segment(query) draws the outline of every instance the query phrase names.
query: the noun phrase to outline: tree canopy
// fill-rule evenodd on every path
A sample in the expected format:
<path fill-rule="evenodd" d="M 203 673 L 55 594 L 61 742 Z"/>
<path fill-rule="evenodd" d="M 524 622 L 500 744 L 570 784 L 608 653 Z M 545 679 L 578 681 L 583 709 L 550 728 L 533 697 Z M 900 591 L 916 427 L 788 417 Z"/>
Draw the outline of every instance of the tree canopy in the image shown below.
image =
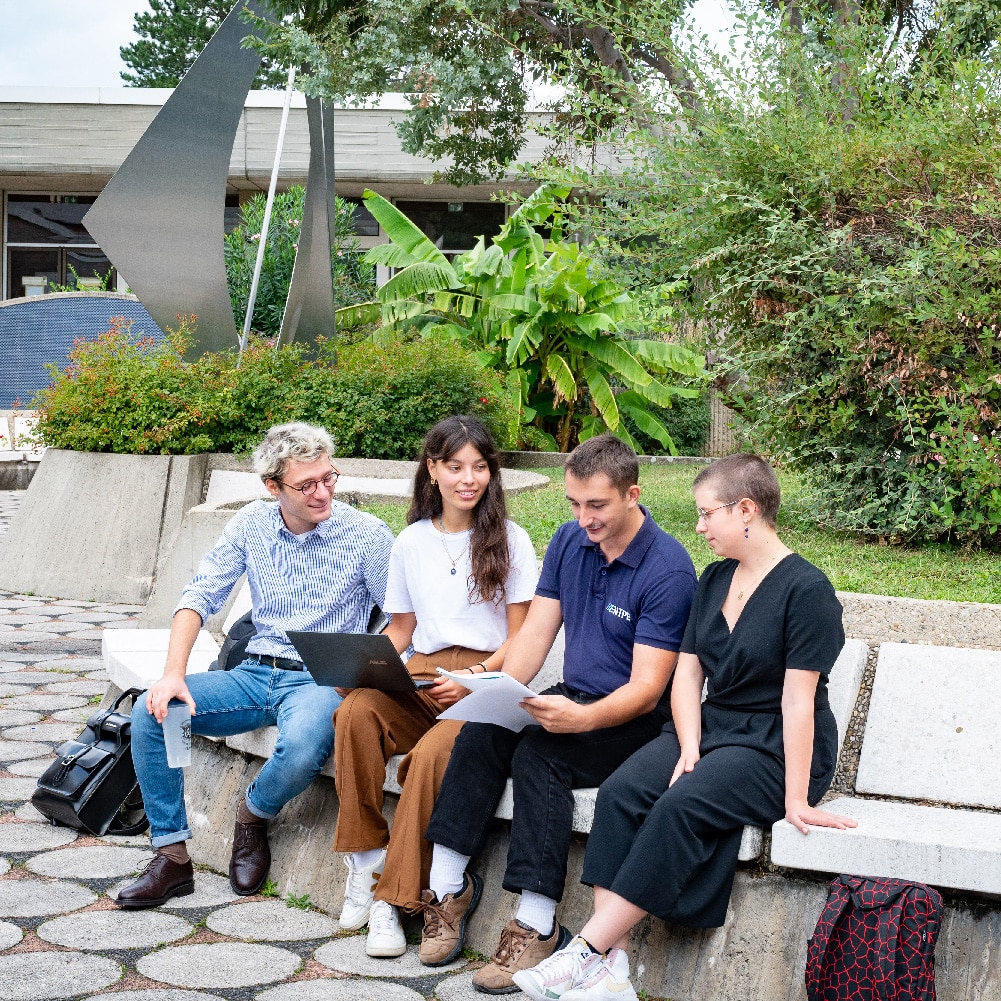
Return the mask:
<path fill-rule="evenodd" d="M 134 28 L 138 41 L 120 48 L 121 59 L 130 70 L 121 72 L 121 77 L 128 85 L 138 87 L 167 88 L 176 86 L 210 39 L 218 26 L 234 7 L 236 0 L 149 0 L 150 11 L 135 13 Z M 281 88 L 286 84 L 287 72 L 266 59 L 255 78 L 254 85 L 258 89 Z"/>

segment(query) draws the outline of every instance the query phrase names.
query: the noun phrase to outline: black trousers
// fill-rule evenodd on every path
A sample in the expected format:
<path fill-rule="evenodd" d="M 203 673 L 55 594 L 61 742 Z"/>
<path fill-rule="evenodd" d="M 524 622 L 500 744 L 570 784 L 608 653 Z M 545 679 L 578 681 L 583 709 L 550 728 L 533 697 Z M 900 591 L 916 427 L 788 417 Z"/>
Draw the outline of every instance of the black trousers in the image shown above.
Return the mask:
<path fill-rule="evenodd" d="M 608 889 L 664 921 L 694 927 L 718 927 L 724 923 L 733 882 L 743 827 L 748 824 L 765 827 L 784 817 L 785 810 L 784 761 L 767 745 L 776 743 L 774 734 L 759 746 L 708 743 L 693 770 L 668 787 L 681 750 L 672 724 L 666 725 L 663 733 L 624 763 L 600 788 L 585 858 L 582 882 Z M 808 797 L 814 805 L 830 785 L 836 759 L 836 730 L 833 745 L 818 725 L 818 742 L 825 753 L 815 753 Z M 766 721 L 770 729 L 781 734 L 781 716 Z"/>
<path fill-rule="evenodd" d="M 504 888 L 512 892 L 529 890 L 559 901 L 563 895 L 571 836 L 574 803 L 572 789 L 599 786 L 623 761 L 659 733 L 669 710 L 665 706 L 619 726 L 578 734 L 554 734 L 534 725 L 517 733 L 493 724 L 466 723 L 457 739 L 425 837 L 464 855 L 474 856 L 480 851 L 508 778 L 513 777 L 514 806 Z M 560 685 L 548 689 L 542 694 L 561 694 L 580 702 L 594 702 L 595 698 Z"/>

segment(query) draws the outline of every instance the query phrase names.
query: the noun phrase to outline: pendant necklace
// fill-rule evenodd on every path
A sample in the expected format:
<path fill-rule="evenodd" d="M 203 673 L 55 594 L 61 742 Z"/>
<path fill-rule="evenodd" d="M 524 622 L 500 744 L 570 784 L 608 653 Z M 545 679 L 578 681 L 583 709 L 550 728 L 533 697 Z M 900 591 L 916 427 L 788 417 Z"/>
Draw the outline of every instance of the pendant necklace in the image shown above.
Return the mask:
<path fill-rule="evenodd" d="M 439 516 L 439 529 L 441 542 L 447 558 L 451 565 L 450 575 L 454 576 L 457 572 L 456 565 L 463 557 L 468 550 L 471 539 L 467 539 L 466 545 L 459 554 L 458 556 L 453 559 L 451 554 L 445 541 L 445 534 L 459 534 L 457 533 L 447 533 L 444 528 L 441 516 Z"/>

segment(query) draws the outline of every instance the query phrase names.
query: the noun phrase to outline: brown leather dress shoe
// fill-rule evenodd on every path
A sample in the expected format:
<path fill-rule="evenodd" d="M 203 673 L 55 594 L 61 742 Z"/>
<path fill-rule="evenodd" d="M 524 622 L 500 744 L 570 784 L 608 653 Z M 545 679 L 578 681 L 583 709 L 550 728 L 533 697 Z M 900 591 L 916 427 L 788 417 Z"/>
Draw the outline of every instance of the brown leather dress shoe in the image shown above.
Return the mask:
<path fill-rule="evenodd" d="M 240 895 L 252 895 L 257 893 L 264 884 L 271 862 L 271 854 L 267 838 L 268 821 L 263 819 L 250 823 L 235 822 L 232 853 L 229 869 L 230 882 L 234 892 Z"/>
<path fill-rule="evenodd" d="M 119 892 L 115 902 L 119 907 L 127 909 L 139 909 L 160 906 L 173 897 L 192 894 L 194 890 L 193 867 L 190 860 L 184 863 L 177 863 L 161 853 L 157 853 L 137 880 Z"/>

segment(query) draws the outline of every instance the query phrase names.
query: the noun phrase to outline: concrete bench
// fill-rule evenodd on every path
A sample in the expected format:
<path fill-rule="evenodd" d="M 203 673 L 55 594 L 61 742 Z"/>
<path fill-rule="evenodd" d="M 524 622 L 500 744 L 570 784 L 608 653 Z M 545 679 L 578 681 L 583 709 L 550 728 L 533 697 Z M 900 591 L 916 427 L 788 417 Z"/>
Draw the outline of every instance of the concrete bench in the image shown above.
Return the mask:
<path fill-rule="evenodd" d="M 147 687 L 161 676 L 169 630 L 106 630 L 105 635 L 105 662 L 112 682 L 119 687 Z M 858 640 L 848 640 L 832 672 L 829 694 L 838 727 L 839 737 L 843 740 L 857 697 L 869 649 Z M 225 738 L 225 744 L 234 750 L 263 759 L 271 757 L 277 737 L 276 727 L 267 727 Z M 573 831 L 588 834 L 592 826 L 597 788 L 583 788 L 574 791 Z M 560 677 L 564 650 L 562 629 L 533 687 L 538 690 L 547 687 Z M 203 629 L 189 664 L 189 670 L 206 670 L 219 651 L 215 642 Z M 748 826 L 744 830 L 739 853 L 740 860 L 749 861 L 759 857 L 763 847 L 763 829 Z M 397 772 L 403 756 L 397 755 L 389 760 L 384 791 L 397 796 L 403 791 L 397 780 Z M 249 591 L 244 585 L 226 621 L 226 629 L 249 607 Z M 513 792 L 510 779 L 495 816 L 500 819 L 511 820 L 513 816 Z M 320 773 L 333 779 L 334 764 L 331 756 Z"/>
<path fill-rule="evenodd" d="M 773 826 L 771 860 L 780 867 L 905 878 L 949 889 L 1001 894 L 1001 792 L 1001 770 L 998 766 L 997 720 L 1001 712 L 1001 652 L 885 642 L 881 644 L 856 781 L 856 796 L 839 798 L 825 805 L 831 810 L 857 818 L 859 827 L 845 832 L 815 827 L 805 838 L 783 820 Z"/>

